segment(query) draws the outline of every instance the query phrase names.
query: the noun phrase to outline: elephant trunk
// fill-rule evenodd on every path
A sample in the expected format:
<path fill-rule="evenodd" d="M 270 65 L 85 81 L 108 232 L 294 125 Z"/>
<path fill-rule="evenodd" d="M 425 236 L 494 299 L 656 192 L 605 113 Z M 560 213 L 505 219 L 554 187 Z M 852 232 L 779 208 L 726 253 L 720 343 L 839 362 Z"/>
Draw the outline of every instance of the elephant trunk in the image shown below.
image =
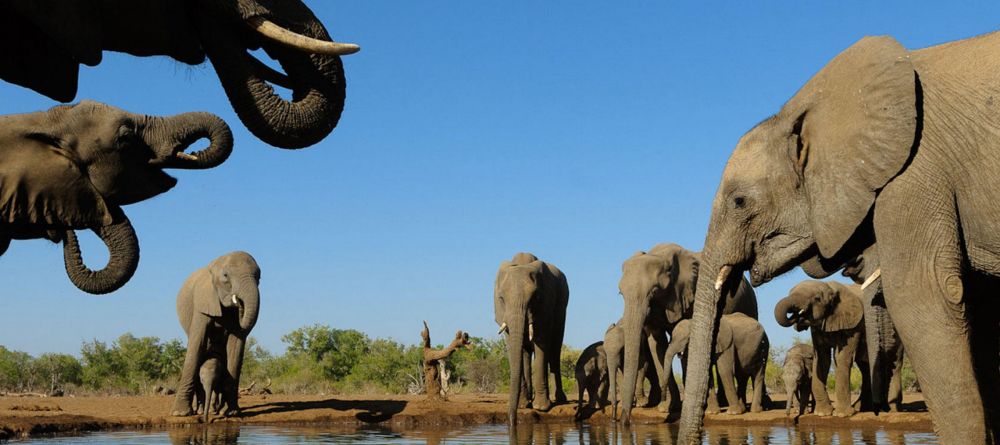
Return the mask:
<path fill-rule="evenodd" d="M 66 232 L 64 242 L 64 261 L 67 274 L 72 283 L 82 291 L 93 294 L 104 294 L 112 292 L 122 287 L 133 275 L 137 268 L 139 260 L 139 246 L 136 234 L 127 217 L 122 212 L 115 222 L 109 225 L 93 229 L 96 234 L 107 246 L 110 256 L 108 263 L 103 269 L 95 271 L 90 269 L 84 264 L 79 244 L 75 233 L 71 230 Z"/>
<path fill-rule="evenodd" d="M 192 169 L 206 169 L 218 166 L 230 156 L 233 148 L 233 137 L 229 126 L 220 118 L 214 114 L 202 112 L 189 112 L 165 118 L 152 118 L 147 125 L 146 143 L 152 147 L 156 156 L 150 163 L 163 168 Z M 211 144 L 204 149 L 191 153 L 185 153 L 184 150 L 192 144 L 202 138 L 208 138 Z"/>
<path fill-rule="evenodd" d="M 608 382 L 609 384 L 608 390 L 610 401 L 612 406 L 611 419 L 616 421 L 619 400 L 617 383 L 618 383 L 617 375 L 620 365 L 621 356 L 620 351 L 614 351 L 608 350 L 607 357 Z"/>
<path fill-rule="evenodd" d="M 861 299 L 864 312 L 865 334 L 867 347 L 869 370 L 871 378 L 871 387 L 873 407 L 876 413 L 888 404 L 889 386 L 892 375 L 895 359 L 890 352 L 899 346 L 895 342 L 894 327 L 881 299 L 881 291 L 880 286 L 870 285 L 862 291 Z"/>
<path fill-rule="evenodd" d="M 259 287 L 257 282 L 253 276 L 246 276 L 239 281 L 240 285 L 234 289 L 236 295 L 240 301 L 240 320 L 239 322 L 240 328 L 244 334 L 248 334 L 256 324 L 259 312 Z"/>
<path fill-rule="evenodd" d="M 789 327 L 794 325 L 798 317 L 798 312 L 800 312 L 802 308 L 796 298 L 789 296 L 779 301 L 776 305 L 774 311 L 775 320 L 781 327 Z"/>
<path fill-rule="evenodd" d="M 526 334 L 525 330 L 526 320 L 526 308 L 519 311 L 516 310 L 507 312 L 515 316 L 508 316 L 508 334 L 507 339 L 508 357 L 510 368 L 510 384 L 508 414 L 508 423 L 511 425 L 517 425 L 517 410 L 518 404 L 521 394 L 521 384 L 524 372 L 522 358 L 525 345 L 524 343 Z"/>
<path fill-rule="evenodd" d="M 269 145 L 289 149 L 304 148 L 321 141 L 335 128 L 342 112 L 346 93 L 346 81 L 340 56 L 325 54 L 308 54 L 267 38 L 262 42 L 243 43 L 238 39 L 248 37 L 241 22 L 219 27 L 207 13 L 197 24 L 206 53 L 211 61 L 233 107 L 240 119 L 253 134 Z M 288 2 L 283 8 L 295 8 L 294 14 L 299 16 L 288 29 L 302 36 L 321 41 L 332 41 L 324 27 L 306 7 L 296 2 Z M 247 53 L 247 48 L 256 46 L 261 43 L 268 54 L 279 62 L 286 74 L 279 73 L 267 67 Z M 287 100 L 278 95 L 269 81 L 292 90 L 291 100 Z M 227 29 L 234 26 L 242 29 Z"/>
<path fill-rule="evenodd" d="M 639 357 L 641 350 L 645 320 L 648 309 L 648 302 L 646 306 L 640 307 L 634 304 L 626 304 L 622 328 L 623 332 L 624 360 L 623 379 L 621 391 L 622 405 L 622 419 L 626 424 L 630 422 L 630 414 L 633 406 L 639 365 Z"/>
<path fill-rule="evenodd" d="M 699 277 L 705 277 L 698 280 L 693 312 L 687 357 L 687 372 L 685 378 L 685 389 L 680 422 L 679 444 L 691 445 L 700 443 L 700 432 L 708 393 L 709 375 L 713 347 L 719 324 L 719 304 L 721 292 L 736 290 L 725 288 L 733 286 L 731 275 L 742 276 L 742 271 L 719 265 L 721 262 L 709 252 L 705 252 L 699 267 Z M 711 279 L 718 276 L 716 280 Z"/>

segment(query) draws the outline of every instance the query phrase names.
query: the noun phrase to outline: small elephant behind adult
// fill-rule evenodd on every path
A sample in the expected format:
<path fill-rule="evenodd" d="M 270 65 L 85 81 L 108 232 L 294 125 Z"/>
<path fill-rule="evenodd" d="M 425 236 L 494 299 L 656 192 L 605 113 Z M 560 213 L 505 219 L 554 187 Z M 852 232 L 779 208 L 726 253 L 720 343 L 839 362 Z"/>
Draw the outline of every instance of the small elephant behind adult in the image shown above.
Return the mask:
<path fill-rule="evenodd" d="M 130 113 L 112 106 L 90 101 L 84 101 L 74 105 L 57 106 L 42 112 L 0 116 L 0 256 L 6 251 L 11 240 L 44 239 L 63 244 L 65 269 L 70 281 L 82 291 L 94 294 L 111 293 L 125 284 L 135 272 L 139 259 L 138 238 L 122 206 L 146 200 L 170 190 L 177 182 L 164 169 L 207 169 L 221 164 L 231 154 L 233 142 L 229 127 L 217 116 L 207 113 L 186 113 L 168 117 L 159 117 Z M 83 262 L 75 230 L 91 230 L 104 242 L 110 254 L 107 265 L 102 270 L 92 271 Z M 183 151 L 200 138 L 208 138 L 211 145 L 200 151 L 189 153 Z"/>
<path fill-rule="evenodd" d="M 743 414 L 746 410 L 746 392 L 749 382 L 753 384 L 753 397 L 751 401 L 751 412 L 762 412 L 764 407 L 765 389 L 764 376 L 769 349 L 769 342 L 763 327 L 756 319 L 741 313 L 722 314 L 713 355 L 712 362 L 716 366 L 722 389 L 729 404 L 726 414 Z M 690 337 L 691 321 L 685 318 L 675 328 L 665 358 L 665 363 L 672 363 L 674 357 L 685 352 L 688 346 Z M 719 412 L 717 400 L 710 394 L 708 398 L 708 412 Z"/>
<path fill-rule="evenodd" d="M 810 404 L 812 397 L 811 387 L 812 383 L 812 372 L 814 356 L 813 346 L 801 343 L 793 346 L 786 353 L 782 368 L 782 379 L 785 387 L 787 398 L 785 410 L 786 417 L 793 408 L 797 408 L 799 417 L 804 414 L 806 407 Z"/>
<path fill-rule="evenodd" d="M 225 408 L 224 415 L 229 416 L 239 413 L 238 392 L 246 340 L 256 323 L 259 312 L 260 295 L 259 291 L 260 269 L 255 259 L 249 253 L 236 251 L 217 258 L 204 267 L 193 272 L 182 286 L 177 298 L 177 313 L 179 321 L 187 336 L 188 341 L 184 364 L 178 381 L 176 398 L 170 415 L 177 416 L 193 415 L 192 400 L 196 390 L 197 374 L 202 363 L 209 357 L 221 350 L 225 357 L 225 371 L 221 393 Z"/>
<path fill-rule="evenodd" d="M 618 392 L 625 386 L 617 384 L 624 375 L 624 355 L 625 351 L 624 338 L 624 332 L 621 319 L 616 323 L 611 325 L 606 331 L 603 344 L 607 362 L 609 385 L 609 395 L 612 406 L 611 418 L 616 421 L 618 414 L 618 404 L 622 398 Z M 653 406 L 659 403 L 662 397 L 657 370 L 653 367 L 649 341 L 641 341 L 640 346 L 640 351 L 637 376 L 637 380 L 634 386 L 634 400 L 641 401 L 645 396 L 646 400 L 645 406 Z M 650 385 L 650 391 L 648 395 L 643 394 L 646 380 Z"/>
<path fill-rule="evenodd" d="M 859 286 L 850 286 L 831 281 L 806 280 L 791 289 L 788 296 L 778 302 L 775 308 L 775 318 L 780 325 L 786 327 L 794 326 L 797 331 L 810 329 L 815 356 L 812 373 L 812 391 L 816 402 L 815 413 L 820 416 L 836 415 L 846 417 L 856 413 L 851 403 L 850 374 L 852 362 L 857 364 L 862 374 L 861 410 L 871 410 L 871 387 L 865 338 L 865 327 L 863 309 L 859 294 Z M 831 351 L 834 355 L 835 373 L 836 407 L 832 406 L 826 387 L 826 383 L 831 363 Z"/>
<path fill-rule="evenodd" d="M 588 393 L 587 407 L 602 407 L 608 403 L 608 373 L 607 360 L 603 340 L 590 345 L 582 351 L 575 365 L 575 373 L 578 390 L 578 399 L 576 416 L 579 420 L 583 413 L 584 391 Z"/>
<path fill-rule="evenodd" d="M 205 359 L 199 369 L 199 377 L 201 385 L 201 390 L 199 395 L 204 423 L 208 422 L 211 414 L 218 414 L 218 397 L 221 393 L 224 379 L 225 367 L 223 360 L 218 356 L 212 355 Z"/>
<path fill-rule="evenodd" d="M 861 286 L 860 296 L 864 313 L 865 333 L 869 368 L 872 384 L 872 401 L 874 409 L 895 412 L 900 411 L 902 402 L 902 368 L 904 356 L 904 347 L 886 306 L 882 288 L 881 275 L 877 251 L 877 243 L 866 249 L 863 254 L 847 265 L 842 272 L 843 276 L 848 277 Z"/>

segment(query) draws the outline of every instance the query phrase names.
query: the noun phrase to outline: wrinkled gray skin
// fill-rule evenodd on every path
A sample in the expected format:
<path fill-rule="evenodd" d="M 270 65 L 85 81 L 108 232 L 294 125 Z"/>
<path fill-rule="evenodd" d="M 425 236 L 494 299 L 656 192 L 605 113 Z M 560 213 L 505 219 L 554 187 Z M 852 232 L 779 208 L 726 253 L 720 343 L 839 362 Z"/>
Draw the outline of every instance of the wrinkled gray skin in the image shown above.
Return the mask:
<path fill-rule="evenodd" d="M 222 389 L 222 384 L 224 380 L 225 366 L 223 362 L 218 356 L 213 355 L 204 360 L 199 369 L 199 378 L 201 386 L 199 406 L 201 406 L 203 417 L 203 422 L 207 423 L 210 417 L 210 413 L 217 413 L 215 403 L 217 395 L 221 393 Z"/>
<path fill-rule="evenodd" d="M 869 370 L 872 380 L 872 400 L 874 409 L 895 412 L 901 410 L 902 396 L 902 370 L 904 354 L 904 348 L 886 307 L 880 278 L 874 278 L 869 284 L 865 285 L 866 278 L 875 274 L 878 267 L 878 259 L 876 245 L 867 248 L 863 255 L 851 262 L 844 268 L 842 275 L 850 278 L 863 287 L 860 295 L 863 307 Z"/>
<path fill-rule="evenodd" d="M 221 164 L 231 153 L 233 141 L 229 128 L 220 118 L 208 113 L 187 113 L 166 117 L 133 114 L 111 106 L 89 100 L 73 105 L 57 106 L 43 112 L 0 116 L 0 256 L 12 240 L 41 239 L 64 243 L 64 258 L 67 275 L 78 288 L 93 295 L 116 291 L 129 280 L 138 266 L 139 246 L 136 234 L 121 207 L 151 198 L 170 190 L 177 180 L 165 173 L 164 169 L 207 169 Z M 110 259 L 105 268 L 94 271 L 85 265 L 74 230 L 93 230 L 109 249 Z M 210 146 L 195 153 L 183 153 L 186 148 L 201 137 L 210 139 Z"/>
<path fill-rule="evenodd" d="M 869 371 L 865 341 L 865 327 L 858 286 L 850 286 L 831 281 L 807 280 L 793 287 L 788 296 L 777 302 L 774 313 L 776 321 L 783 327 L 794 326 L 797 331 L 810 330 L 815 356 L 812 372 L 812 391 L 816 401 L 815 414 L 822 416 L 836 415 L 846 418 L 856 412 L 851 405 L 850 386 L 850 375 L 852 363 L 857 364 L 862 376 L 862 387 L 861 392 L 862 410 L 870 410 L 871 392 Z M 831 352 L 833 353 L 835 372 L 836 408 L 832 406 L 826 389 L 827 378 L 830 367 Z"/>
<path fill-rule="evenodd" d="M 877 241 L 885 303 L 919 379 L 942 444 L 992 444 L 1000 427 L 1000 410 L 998 349 L 1000 312 L 994 288 L 1000 277 L 1000 174 L 1000 111 L 993 102 L 1000 96 L 1000 34 L 994 33 L 910 52 L 890 37 L 868 37 L 851 46 L 826 65 L 773 116 L 750 130 L 737 145 L 726 166 L 712 208 L 699 275 L 711 278 L 699 281 L 694 306 L 687 400 L 703 400 L 708 384 L 711 345 L 717 323 L 719 298 L 732 292 L 734 280 L 748 270 L 753 284 L 758 286 L 799 265 L 814 279 L 833 274 Z M 679 434 L 681 445 L 699 443 L 702 403 L 684 403 Z"/>
<path fill-rule="evenodd" d="M 192 399 L 194 395 L 199 364 L 217 348 L 224 348 L 226 369 L 221 393 L 226 408 L 223 415 L 230 416 L 239 413 L 238 392 L 246 339 L 256 323 L 259 312 L 259 290 L 260 270 L 254 258 L 249 253 L 237 251 L 221 256 L 190 275 L 182 286 L 177 298 L 177 312 L 179 321 L 188 339 L 184 365 L 177 386 L 176 398 L 171 416 L 187 416 L 192 414 Z"/>
<path fill-rule="evenodd" d="M 754 392 L 751 402 L 751 412 L 762 412 L 765 392 L 764 375 L 769 349 L 769 342 L 762 325 L 755 319 L 741 313 L 733 313 L 721 316 L 713 361 L 717 369 L 722 388 L 729 403 L 726 414 L 736 415 L 746 412 L 746 392 L 748 383 L 752 381 Z M 688 346 L 690 335 L 690 320 L 685 319 L 678 323 L 673 332 L 666 354 L 667 363 L 672 363 L 675 357 L 684 353 Z M 720 412 L 715 395 L 710 393 L 708 399 L 708 412 Z"/>
<path fill-rule="evenodd" d="M 662 243 L 656 245 L 647 252 L 638 252 L 623 263 L 619 289 L 624 301 L 624 314 L 621 325 L 624 331 L 625 350 L 622 418 L 628 424 L 633 403 L 633 389 L 638 376 L 639 350 L 643 337 L 647 337 L 656 372 L 659 377 L 659 386 L 664 397 L 658 408 L 662 412 L 673 411 L 679 403 L 680 399 L 670 365 L 664 365 L 663 359 L 668 343 L 667 336 L 682 319 L 690 318 L 697 284 L 700 254 L 687 250 L 676 244 Z M 757 318 L 757 305 L 753 291 L 747 283 L 741 283 L 740 290 L 727 298 L 723 313 L 740 312 Z"/>
<path fill-rule="evenodd" d="M 508 413 L 511 426 L 517 423 L 516 409 L 530 402 L 533 409 L 545 411 L 551 407 L 548 388 L 549 374 L 554 377 L 555 403 L 562 403 L 567 400 L 562 388 L 560 369 L 560 358 L 569 293 L 565 275 L 553 265 L 546 263 L 529 253 L 518 253 L 509 261 L 502 262 L 498 270 L 494 293 L 495 320 L 503 333 L 507 333 L 508 357 L 511 369 L 510 394 Z M 530 400 L 525 400 L 532 393 Z"/>
<path fill-rule="evenodd" d="M 620 398 L 618 392 L 619 371 L 623 370 L 624 362 L 624 331 L 619 320 L 617 324 L 612 324 L 606 331 L 603 345 L 607 359 L 607 363 L 609 383 L 609 394 L 612 406 L 611 419 L 618 420 L 618 406 Z M 644 396 L 643 391 L 644 381 L 648 380 L 650 384 L 650 394 L 646 400 L 646 404 L 658 402 L 661 397 L 658 377 L 655 369 L 651 364 L 652 359 L 647 341 L 640 341 L 639 369 L 637 373 L 637 380 L 634 386 L 634 400 L 641 401 Z"/>
<path fill-rule="evenodd" d="M 608 373 L 607 360 L 603 341 L 591 344 L 583 350 L 575 365 L 575 375 L 579 392 L 576 417 L 578 420 L 582 414 L 584 395 L 585 390 L 588 394 L 587 407 L 602 407 L 608 403 Z"/>
<path fill-rule="evenodd" d="M 288 47 L 255 31 L 250 23 L 257 19 L 266 19 L 297 34 L 329 42 L 330 37 L 323 25 L 300 0 L 75 0 L 8 0 L 0 3 L 0 34 L 3 38 L 5 57 L 0 58 L 0 78 L 31 89 L 60 102 L 72 101 L 77 93 L 78 65 L 96 66 L 102 61 L 102 51 L 122 52 L 137 56 L 165 55 L 185 64 L 198 65 L 209 59 L 238 117 L 253 134 L 269 145 L 285 148 L 300 148 L 315 144 L 329 134 L 338 123 L 345 101 L 345 78 L 340 56 L 316 54 Z M 247 53 L 260 48 L 280 64 L 284 73 L 277 73 Z M 293 90 L 291 101 L 278 96 L 272 84 Z"/>
<path fill-rule="evenodd" d="M 785 412 L 787 417 L 794 407 L 798 410 L 797 416 L 803 415 L 812 398 L 812 371 L 814 356 L 813 346 L 807 344 L 795 344 L 786 352 L 782 367 L 782 379 L 785 386 L 787 398 Z"/>

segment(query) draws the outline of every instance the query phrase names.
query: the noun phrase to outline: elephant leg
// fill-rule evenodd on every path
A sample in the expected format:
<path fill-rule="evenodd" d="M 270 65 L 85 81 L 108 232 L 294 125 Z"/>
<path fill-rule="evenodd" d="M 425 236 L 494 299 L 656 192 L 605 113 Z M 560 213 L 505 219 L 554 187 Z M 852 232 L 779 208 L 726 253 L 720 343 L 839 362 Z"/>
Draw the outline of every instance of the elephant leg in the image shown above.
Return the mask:
<path fill-rule="evenodd" d="M 532 356 L 530 352 L 526 350 L 522 352 L 522 371 L 521 390 L 519 400 L 519 408 L 527 408 L 531 406 L 533 395 L 532 360 Z M 530 348 L 532 347 L 529 343 L 525 348 Z"/>
<path fill-rule="evenodd" d="M 548 357 L 545 350 L 540 345 L 534 344 L 534 360 L 532 360 L 532 383 L 534 391 L 534 395 L 532 401 L 532 408 L 541 411 L 547 411 L 551 408 L 552 404 L 549 398 L 548 383 Z"/>
<path fill-rule="evenodd" d="M 654 363 L 657 378 L 658 400 L 657 410 L 660 412 L 670 412 L 678 403 L 680 398 L 678 389 L 673 379 L 671 370 L 672 364 L 666 362 L 666 353 L 669 342 L 664 332 L 660 331 L 650 333 L 648 337 L 648 343 L 650 354 Z M 657 401 L 651 388 L 649 403 L 656 403 Z"/>
<path fill-rule="evenodd" d="M 815 399 L 815 406 L 814 413 L 819 416 L 829 416 L 833 414 L 833 407 L 830 401 L 826 387 L 826 383 L 830 367 L 831 357 L 831 352 L 828 347 L 814 346 L 816 355 L 813 361 L 812 378 L 811 386 L 813 395 Z M 815 334 L 813 337 L 813 344 L 817 345 Z"/>
<path fill-rule="evenodd" d="M 716 360 L 716 364 L 722 388 L 729 403 L 725 414 L 734 415 L 745 413 L 745 406 L 739 396 L 735 383 L 736 376 L 735 373 L 735 355 L 734 351 L 731 347 L 729 350 L 719 355 Z"/>
<path fill-rule="evenodd" d="M 226 350 L 227 356 L 227 374 L 223 380 L 222 389 L 221 394 L 227 407 L 224 416 L 230 416 L 238 414 L 240 410 L 238 399 L 242 364 L 245 350 L 245 341 L 240 336 L 229 334 L 227 340 Z"/>
<path fill-rule="evenodd" d="M 551 352 L 548 356 L 548 364 L 547 362 L 548 373 L 553 376 L 554 392 L 554 397 L 555 403 L 559 404 L 566 403 L 568 399 L 563 389 L 560 359 L 560 353 L 551 354 Z M 561 344 L 558 348 L 553 347 L 549 350 L 560 351 L 561 353 Z"/>
<path fill-rule="evenodd" d="M 901 374 L 904 355 L 902 346 L 897 338 L 896 347 L 892 352 L 894 360 L 892 373 L 889 386 L 888 399 L 889 408 L 890 412 L 897 412 L 901 411 L 902 397 L 902 387 Z"/>
<path fill-rule="evenodd" d="M 607 406 L 608 402 L 609 386 L 607 378 L 602 378 L 598 386 L 598 400 L 599 402 L 598 407 L 602 409 Z"/>
<path fill-rule="evenodd" d="M 612 366 L 609 362 L 608 381 L 609 386 L 608 391 L 612 409 L 610 416 L 611 420 L 617 420 L 618 397 L 617 390 L 618 392 L 617 383 L 618 375 L 619 371 L 617 366 Z"/>
<path fill-rule="evenodd" d="M 756 371 L 752 379 L 754 393 L 753 394 L 753 398 L 751 402 L 751 412 L 757 413 L 764 411 L 764 398 L 766 394 L 765 375 L 766 365 L 764 366 L 760 366 Z"/>
<path fill-rule="evenodd" d="M 859 344 L 860 345 L 855 357 L 854 363 L 857 365 L 861 375 L 862 383 L 858 403 L 860 406 L 858 411 L 867 412 L 871 412 L 875 411 L 875 407 L 873 403 L 872 380 L 868 359 L 868 354 L 865 349 L 865 345 L 862 334 Z"/>
<path fill-rule="evenodd" d="M 970 334 L 969 317 L 963 272 L 968 266 L 964 257 L 957 215 L 947 188 L 928 186 L 938 181 L 930 181 L 924 186 L 912 180 L 894 181 L 882 191 L 876 206 L 874 222 L 880 257 L 892 259 L 882 263 L 882 281 L 887 310 L 895 325 L 917 375 L 941 443 L 993 444 L 993 434 L 987 426 L 986 414 L 975 371 Z M 906 196 L 920 196 L 920 200 L 906 199 Z M 904 219 L 915 224 L 899 224 Z M 911 215 L 903 219 L 898 215 Z"/>
<path fill-rule="evenodd" d="M 834 414 L 840 417 L 848 417 L 853 415 L 855 411 L 851 405 L 850 378 L 850 373 L 854 360 L 854 356 L 856 352 L 857 342 L 848 340 L 847 345 L 835 349 L 834 365 L 836 400 L 834 404 L 835 409 Z"/>
<path fill-rule="evenodd" d="M 195 314 L 191 321 L 188 331 L 188 343 L 183 367 L 177 385 L 174 405 L 171 411 L 171 416 L 189 416 L 193 414 L 192 405 L 198 371 L 203 353 L 206 331 L 211 319 L 202 314 Z"/>
<path fill-rule="evenodd" d="M 705 413 L 712 414 L 717 414 L 721 412 L 719 404 L 718 395 L 718 391 L 716 391 L 716 384 L 714 380 L 717 380 L 710 377 L 709 380 L 708 390 L 708 394 L 706 398 L 706 408 Z M 709 375 L 711 376 L 712 370 L 710 366 Z"/>

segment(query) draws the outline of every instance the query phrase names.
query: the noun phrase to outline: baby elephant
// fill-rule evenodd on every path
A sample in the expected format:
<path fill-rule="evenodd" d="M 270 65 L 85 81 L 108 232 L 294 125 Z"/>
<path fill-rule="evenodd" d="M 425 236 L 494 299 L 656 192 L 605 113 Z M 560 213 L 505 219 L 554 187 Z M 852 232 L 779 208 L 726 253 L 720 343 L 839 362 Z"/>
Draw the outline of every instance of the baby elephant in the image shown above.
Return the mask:
<path fill-rule="evenodd" d="M 850 396 L 850 375 L 852 363 L 857 363 L 862 375 L 861 410 L 871 410 L 871 388 L 865 339 L 865 327 L 859 286 L 847 286 L 838 282 L 807 280 L 793 287 L 786 298 L 779 301 L 775 308 L 775 320 L 784 327 L 794 326 L 799 331 L 810 329 L 815 355 L 812 372 L 812 392 L 815 399 L 815 413 L 820 416 L 838 415 L 846 417 L 854 414 Z M 834 356 L 836 399 L 836 409 L 832 405 L 825 386 L 830 367 L 831 350 Z"/>
<path fill-rule="evenodd" d="M 608 392 L 608 376 L 607 359 L 604 348 L 604 342 L 600 341 L 592 344 L 583 350 L 575 366 L 575 373 L 579 392 L 578 399 L 576 418 L 580 419 L 582 415 L 583 402 L 585 389 L 588 394 L 587 407 L 602 407 L 607 404 Z"/>
<path fill-rule="evenodd" d="M 218 356 L 212 355 L 207 358 L 202 364 L 199 370 L 199 374 L 202 391 L 198 391 L 198 403 L 203 407 L 203 421 L 207 423 L 211 413 L 217 413 L 218 401 L 223 386 L 224 372 L 226 368 Z"/>
<path fill-rule="evenodd" d="M 812 364 L 814 356 L 812 346 L 807 344 L 797 344 L 788 350 L 784 359 L 782 377 L 786 390 L 787 398 L 785 412 L 786 416 L 789 415 L 793 406 L 797 406 L 799 417 L 803 414 L 812 397 L 811 390 L 812 380 L 811 376 Z"/>
<path fill-rule="evenodd" d="M 734 313 L 721 316 L 714 355 L 712 360 L 718 371 L 722 387 L 729 404 L 726 414 L 743 414 L 746 409 L 746 393 L 748 381 L 752 380 L 754 391 L 751 407 L 752 412 L 762 412 L 765 391 L 764 376 L 769 348 L 769 342 L 763 327 L 757 320 L 742 313 Z M 690 333 L 690 320 L 685 319 L 678 323 L 673 332 L 670 344 L 667 349 L 665 363 L 672 363 L 674 357 L 687 349 Z M 718 404 L 710 394 L 708 412 L 713 411 L 718 412 Z"/>
<path fill-rule="evenodd" d="M 611 418 L 616 421 L 619 401 L 624 397 L 619 397 L 619 379 L 624 377 L 624 332 L 621 319 L 619 322 L 611 325 L 606 331 L 604 339 L 603 346 L 607 360 L 609 387 L 608 392 L 612 406 Z M 644 339 L 639 346 L 640 352 L 638 370 L 634 387 L 634 401 L 642 400 L 645 396 L 643 392 L 645 380 L 650 383 L 650 389 L 645 406 L 651 406 L 660 402 L 662 397 L 658 375 L 652 363 L 652 356 L 649 349 L 648 342 Z"/>

